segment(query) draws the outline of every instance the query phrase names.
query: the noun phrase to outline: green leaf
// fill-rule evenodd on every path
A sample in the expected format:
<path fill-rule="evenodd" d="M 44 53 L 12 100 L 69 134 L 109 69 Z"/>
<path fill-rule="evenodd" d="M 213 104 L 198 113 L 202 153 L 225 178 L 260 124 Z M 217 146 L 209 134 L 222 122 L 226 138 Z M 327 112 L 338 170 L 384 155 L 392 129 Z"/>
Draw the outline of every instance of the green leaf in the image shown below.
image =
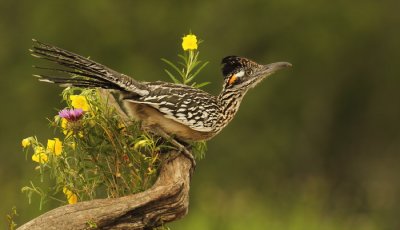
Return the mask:
<path fill-rule="evenodd" d="M 193 64 L 193 68 L 198 65 L 201 61 L 197 61 L 197 60 L 199 53 L 200 52 L 196 52 L 193 60 L 194 60 Z"/>
<path fill-rule="evenodd" d="M 174 64 L 170 61 L 166 59 L 162 58 L 160 59 L 169 65 L 182 76 L 183 76 L 183 72 Z"/>
<path fill-rule="evenodd" d="M 183 63 L 187 63 L 188 62 L 188 58 L 186 56 L 179 54 L 178 53 L 178 57 L 180 57 L 183 61 Z M 185 64 L 185 66 L 186 66 L 186 65 Z"/>
<path fill-rule="evenodd" d="M 193 80 L 200 72 L 209 62 L 207 62 L 209 61 L 205 62 L 197 69 L 195 73 L 191 75 L 191 77 L 187 80 L 189 81 Z"/>
<path fill-rule="evenodd" d="M 176 79 L 174 75 L 167 70 L 165 68 L 164 70 L 173 81 L 175 83 L 181 84 L 181 82 L 177 79 Z"/>
<path fill-rule="evenodd" d="M 197 159 L 203 159 L 205 157 L 205 153 L 207 150 L 207 145 L 206 141 L 201 141 L 192 143 L 191 142 L 193 154 L 196 160 Z"/>
<path fill-rule="evenodd" d="M 184 69 L 186 66 L 186 64 L 182 62 L 178 61 L 177 63 L 183 67 Z"/>
<path fill-rule="evenodd" d="M 185 84 L 189 85 L 188 84 L 194 79 L 192 77 L 191 79 L 191 74 L 189 74 L 185 80 Z"/>
<path fill-rule="evenodd" d="M 194 85 L 194 87 L 199 88 L 203 87 L 211 83 L 212 82 L 202 82 L 202 83 Z"/>

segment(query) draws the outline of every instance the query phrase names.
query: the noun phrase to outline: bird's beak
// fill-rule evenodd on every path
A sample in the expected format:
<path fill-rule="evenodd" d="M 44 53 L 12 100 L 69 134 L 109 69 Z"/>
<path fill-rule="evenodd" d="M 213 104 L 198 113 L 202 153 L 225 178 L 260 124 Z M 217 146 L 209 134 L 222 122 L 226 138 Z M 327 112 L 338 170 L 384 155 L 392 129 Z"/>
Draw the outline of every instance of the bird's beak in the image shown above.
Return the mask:
<path fill-rule="evenodd" d="M 268 65 L 263 65 L 256 74 L 258 76 L 268 76 L 277 71 L 285 68 L 293 66 L 291 65 L 293 64 L 286 62 L 275 62 L 277 63 L 266 64 Z"/>

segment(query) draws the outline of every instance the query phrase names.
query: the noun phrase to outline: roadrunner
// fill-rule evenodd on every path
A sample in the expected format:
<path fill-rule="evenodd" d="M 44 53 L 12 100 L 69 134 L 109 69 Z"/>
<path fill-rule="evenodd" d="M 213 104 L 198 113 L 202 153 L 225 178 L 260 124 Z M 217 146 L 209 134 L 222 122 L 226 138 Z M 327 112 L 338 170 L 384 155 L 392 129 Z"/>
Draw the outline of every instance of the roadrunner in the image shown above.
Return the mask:
<path fill-rule="evenodd" d="M 117 90 L 121 93 L 126 108 L 129 114 L 135 118 L 142 121 L 147 127 L 152 127 L 158 132 L 184 142 L 193 141 L 208 140 L 220 132 L 233 118 L 237 111 L 246 92 L 267 77 L 278 70 L 291 66 L 289 62 L 280 62 L 264 65 L 259 64 L 246 58 L 234 56 L 229 56 L 222 59 L 222 72 L 224 79 L 221 93 L 216 97 L 200 89 L 184 85 L 159 81 L 151 82 L 138 81 L 87 58 L 48 44 L 34 40 L 34 46 L 30 51 L 33 56 L 51 61 L 66 67 L 62 69 L 48 68 L 51 70 L 68 73 L 67 77 L 56 76 L 36 75 L 40 81 L 54 83 L 66 87 L 71 86 L 87 88 L 97 87 L 107 89 Z"/>

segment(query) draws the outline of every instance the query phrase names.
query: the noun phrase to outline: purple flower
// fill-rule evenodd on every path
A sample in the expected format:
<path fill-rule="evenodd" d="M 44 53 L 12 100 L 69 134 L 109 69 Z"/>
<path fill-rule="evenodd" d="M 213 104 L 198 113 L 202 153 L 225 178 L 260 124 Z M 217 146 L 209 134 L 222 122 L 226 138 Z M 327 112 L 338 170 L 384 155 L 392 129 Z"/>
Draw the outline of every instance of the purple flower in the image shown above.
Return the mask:
<path fill-rule="evenodd" d="M 64 109 L 59 112 L 59 116 L 62 118 L 64 118 L 68 121 L 76 121 L 80 119 L 83 115 L 83 113 L 84 113 L 82 109 Z"/>

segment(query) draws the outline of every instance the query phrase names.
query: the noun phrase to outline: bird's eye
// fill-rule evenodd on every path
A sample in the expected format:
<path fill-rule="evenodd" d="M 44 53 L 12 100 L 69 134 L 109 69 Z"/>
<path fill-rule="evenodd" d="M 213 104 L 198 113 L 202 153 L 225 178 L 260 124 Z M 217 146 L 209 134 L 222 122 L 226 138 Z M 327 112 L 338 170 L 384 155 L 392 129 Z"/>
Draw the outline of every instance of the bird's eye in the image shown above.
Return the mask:
<path fill-rule="evenodd" d="M 253 74 L 253 72 L 250 68 L 249 70 L 246 70 L 246 74 L 249 76 Z"/>

